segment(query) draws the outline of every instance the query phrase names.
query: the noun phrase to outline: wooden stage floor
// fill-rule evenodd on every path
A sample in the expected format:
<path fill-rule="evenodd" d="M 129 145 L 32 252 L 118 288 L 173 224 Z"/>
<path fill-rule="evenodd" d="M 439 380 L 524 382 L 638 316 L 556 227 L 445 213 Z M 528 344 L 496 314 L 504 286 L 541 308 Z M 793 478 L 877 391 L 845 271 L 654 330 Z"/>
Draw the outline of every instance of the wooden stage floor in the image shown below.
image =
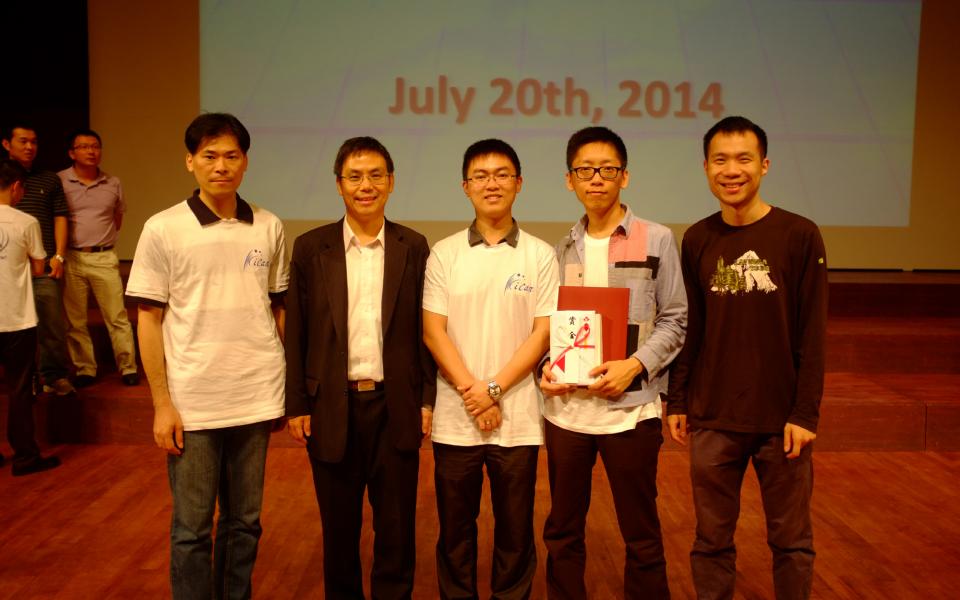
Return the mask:
<path fill-rule="evenodd" d="M 51 472 L 14 479 L 7 465 L 0 474 L 0 598 L 167 598 L 169 504 L 163 453 L 146 445 L 78 445 L 52 447 L 65 463 Z M 960 453 L 912 452 L 815 452 L 814 520 L 817 555 L 814 598 L 956 598 L 960 584 Z M 322 567 L 321 528 L 306 457 L 302 449 L 273 446 L 269 453 L 263 517 L 264 531 L 254 578 L 255 598 L 321 598 Z M 659 502 L 673 598 L 693 598 L 687 554 L 695 532 L 686 452 L 663 452 L 660 459 Z M 621 598 L 623 547 L 602 465 L 594 470 L 594 499 L 588 522 L 588 585 L 593 599 Z M 772 598 L 770 563 L 756 483 L 751 471 L 746 478 L 738 537 L 738 598 Z M 416 598 L 437 598 L 433 549 L 437 532 L 430 449 L 422 449 L 418 517 Z M 486 496 L 479 526 L 481 597 L 488 597 L 492 521 Z M 536 530 L 541 533 L 549 502 L 544 454 L 541 450 L 535 521 Z M 538 539 L 538 569 L 532 598 L 544 598 L 544 547 Z M 372 540 L 368 512 L 362 541 L 367 571 Z"/>

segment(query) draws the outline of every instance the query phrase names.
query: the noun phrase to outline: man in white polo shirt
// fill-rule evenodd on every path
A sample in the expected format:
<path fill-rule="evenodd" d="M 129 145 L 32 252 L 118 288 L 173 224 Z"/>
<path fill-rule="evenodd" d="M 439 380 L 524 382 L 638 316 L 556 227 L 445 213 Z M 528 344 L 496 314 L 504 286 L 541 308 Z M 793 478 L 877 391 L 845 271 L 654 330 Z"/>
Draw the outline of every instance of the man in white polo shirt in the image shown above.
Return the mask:
<path fill-rule="evenodd" d="M 549 316 L 555 310 L 558 276 L 557 263 L 551 246 L 519 229 L 511 209 L 522 184 L 519 158 L 513 148 L 501 140 L 489 139 L 474 143 L 465 152 L 462 167 L 462 187 L 475 209 L 475 221 L 463 230 L 435 244 L 428 262 L 423 298 L 424 338 L 439 367 L 432 439 L 435 459 L 435 482 L 440 531 L 436 555 L 441 598 L 476 598 L 476 520 L 479 512 L 485 465 L 490 480 L 495 528 L 491 589 L 494 599 L 528 598 L 537 563 L 532 528 L 538 450 L 543 438 L 539 401 L 532 370 L 548 348 Z"/>
<path fill-rule="evenodd" d="M 154 401 L 154 442 L 166 452 L 173 507 L 171 531 L 171 583 L 174 598 L 224 598 L 248 598 L 261 529 L 260 518 L 266 452 L 272 425 L 284 414 L 283 295 L 288 287 L 283 226 L 276 216 L 243 200 L 237 193 L 246 169 L 250 137 L 244 126 L 232 114 L 212 113 L 198 116 L 186 130 L 187 166 L 200 186 L 190 198 L 151 217 L 143 227 L 128 282 L 127 295 L 139 303 L 138 328 L 141 357 Z M 216 505 L 220 504 L 215 540 L 210 539 Z"/>
<path fill-rule="evenodd" d="M 135 356 L 133 332 L 124 304 L 118 257 L 113 248 L 118 238 L 125 209 L 123 190 L 118 178 L 101 170 L 102 144 L 99 134 L 89 129 L 81 129 L 71 134 L 69 155 L 73 162 L 72 166 L 59 172 L 70 211 L 70 248 L 64 268 L 65 285 L 63 298 L 67 321 L 67 347 L 77 372 L 74 382 L 79 389 L 93 383 L 97 374 L 97 366 L 93 345 L 87 325 L 88 297 L 92 290 L 110 337 L 117 368 L 125 385 L 137 385 L 139 381 Z"/>
<path fill-rule="evenodd" d="M 682 348 L 686 324 L 686 299 L 675 240 L 669 228 L 637 217 L 619 198 L 629 182 L 626 147 L 620 136 L 605 127 L 588 127 L 577 132 L 568 140 L 566 184 L 584 206 L 585 214 L 556 246 L 564 286 L 629 288 L 627 357 L 623 360 L 607 360 L 590 374 L 601 378 L 586 388 L 558 384 L 548 366 L 543 368 L 545 435 L 551 493 L 551 509 L 543 531 L 547 552 L 547 587 L 550 598 L 587 598 L 584 576 L 586 558 L 585 523 L 590 501 L 592 471 L 598 452 L 604 463 L 625 545 L 624 598 L 669 598 L 664 553 L 656 502 L 656 479 L 659 447 L 663 444 L 661 394 L 666 394 L 667 368 Z"/>

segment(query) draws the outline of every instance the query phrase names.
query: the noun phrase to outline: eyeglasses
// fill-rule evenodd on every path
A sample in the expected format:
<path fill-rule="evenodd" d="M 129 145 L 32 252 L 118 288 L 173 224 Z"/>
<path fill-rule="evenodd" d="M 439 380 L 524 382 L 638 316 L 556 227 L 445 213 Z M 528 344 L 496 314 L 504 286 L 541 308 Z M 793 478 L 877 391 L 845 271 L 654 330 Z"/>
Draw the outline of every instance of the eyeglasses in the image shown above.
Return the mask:
<path fill-rule="evenodd" d="M 592 180 L 597 172 L 600 176 L 603 180 L 614 180 L 620 172 L 624 170 L 624 167 L 609 166 L 593 167 L 584 166 L 573 168 L 569 171 L 574 173 L 577 179 L 585 181 Z"/>
<path fill-rule="evenodd" d="M 478 186 L 487 185 L 492 178 L 496 183 L 500 185 L 504 184 L 512 178 L 516 178 L 518 175 L 504 173 L 500 173 L 493 175 L 485 174 L 479 174 L 469 178 L 467 180 Z"/>
<path fill-rule="evenodd" d="M 363 174 L 359 173 L 352 173 L 348 175 L 342 175 L 340 180 L 345 180 L 352 185 L 357 186 L 361 184 L 364 178 L 368 179 L 371 184 L 376 185 L 384 184 L 389 175 L 378 171 L 376 172 Z"/>
<path fill-rule="evenodd" d="M 76 150 L 83 151 L 88 150 L 101 150 L 101 144 L 78 144 L 71 149 Z"/>

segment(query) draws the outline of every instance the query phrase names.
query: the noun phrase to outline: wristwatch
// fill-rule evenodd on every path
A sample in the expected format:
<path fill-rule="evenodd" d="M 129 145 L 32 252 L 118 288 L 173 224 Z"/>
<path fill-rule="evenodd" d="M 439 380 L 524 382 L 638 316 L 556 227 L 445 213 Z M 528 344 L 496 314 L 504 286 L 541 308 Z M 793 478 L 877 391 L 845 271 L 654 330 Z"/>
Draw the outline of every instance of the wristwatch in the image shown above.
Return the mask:
<path fill-rule="evenodd" d="M 58 254 L 56 254 L 51 257 L 57 259 L 61 264 L 65 264 L 65 259 L 62 255 Z"/>
<path fill-rule="evenodd" d="M 494 380 L 490 380 L 487 385 L 487 392 L 489 396 L 496 404 L 499 400 L 502 395 L 502 390 L 499 384 Z"/>

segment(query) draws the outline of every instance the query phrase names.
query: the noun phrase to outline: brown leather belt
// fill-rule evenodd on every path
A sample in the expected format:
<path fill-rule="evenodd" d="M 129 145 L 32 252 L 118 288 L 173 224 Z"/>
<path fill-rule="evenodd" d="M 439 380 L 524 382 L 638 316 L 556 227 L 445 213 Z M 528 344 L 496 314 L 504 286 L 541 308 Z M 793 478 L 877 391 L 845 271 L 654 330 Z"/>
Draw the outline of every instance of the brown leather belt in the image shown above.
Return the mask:
<path fill-rule="evenodd" d="M 348 387 L 350 391 L 360 392 L 375 391 L 383 391 L 383 381 L 375 381 L 371 379 L 363 379 L 365 380 L 348 381 Z"/>
<path fill-rule="evenodd" d="M 105 246 L 98 246 L 82 247 L 72 248 L 74 251 L 91 253 L 102 252 L 107 251 L 113 249 L 114 245 L 109 245 Z"/>

